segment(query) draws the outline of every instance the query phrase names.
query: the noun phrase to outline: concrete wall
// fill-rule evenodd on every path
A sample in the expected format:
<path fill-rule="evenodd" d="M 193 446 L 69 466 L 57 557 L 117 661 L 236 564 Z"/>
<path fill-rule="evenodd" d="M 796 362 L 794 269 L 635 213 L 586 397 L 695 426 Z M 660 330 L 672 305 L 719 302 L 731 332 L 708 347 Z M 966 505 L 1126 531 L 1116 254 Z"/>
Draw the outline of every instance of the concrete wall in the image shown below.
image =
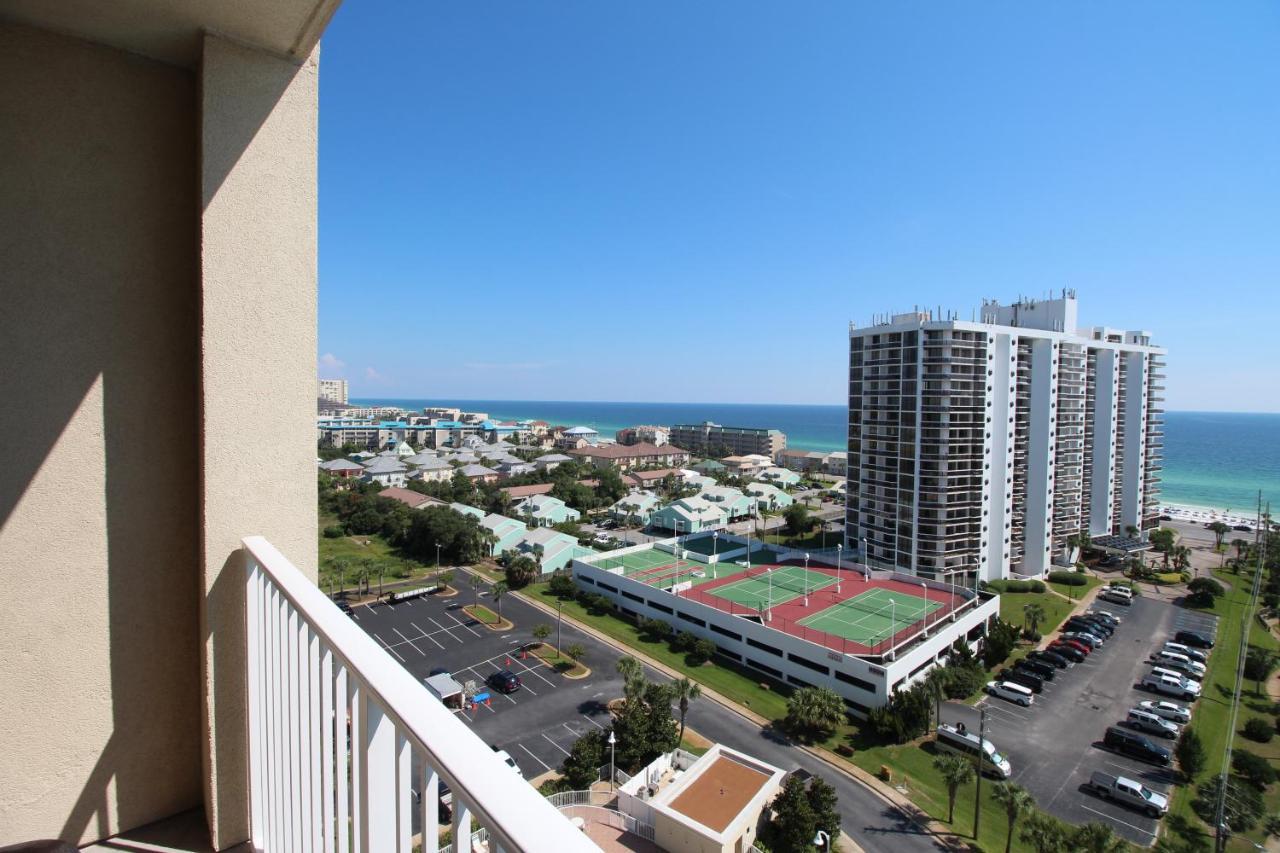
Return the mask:
<path fill-rule="evenodd" d="M 198 585 L 198 196 L 196 82 L 191 72 L 38 30 L 0 25 L 0 273 L 4 306 L 0 313 L 0 430 L 6 438 L 6 474 L 0 483 L 0 649 L 0 845 L 45 836 L 84 842 L 200 804 L 200 755 Z"/>

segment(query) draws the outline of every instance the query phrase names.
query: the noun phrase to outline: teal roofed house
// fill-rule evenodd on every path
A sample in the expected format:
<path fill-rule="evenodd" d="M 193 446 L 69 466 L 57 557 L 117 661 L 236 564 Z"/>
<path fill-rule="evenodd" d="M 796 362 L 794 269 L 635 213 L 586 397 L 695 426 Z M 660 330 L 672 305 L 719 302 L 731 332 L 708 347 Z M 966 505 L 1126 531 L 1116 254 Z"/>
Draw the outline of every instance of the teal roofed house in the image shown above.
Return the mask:
<path fill-rule="evenodd" d="M 652 514 L 658 508 L 660 501 L 655 494 L 645 491 L 639 491 L 626 495 L 609 508 L 608 513 L 615 520 L 626 523 L 634 523 L 645 527 L 649 524 Z"/>
<path fill-rule="evenodd" d="M 757 481 L 748 483 L 744 490 L 747 495 L 755 498 L 760 509 L 775 511 L 784 509 L 794 503 L 794 498 L 776 485 Z"/>
<path fill-rule="evenodd" d="M 772 467 L 764 470 L 757 476 L 762 480 L 784 487 L 789 487 L 794 486 L 800 482 L 801 477 L 799 473 L 785 468 L 777 467 Z"/>
<path fill-rule="evenodd" d="M 680 535 L 721 528 L 728 522 L 724 508 L 699 496 L 678 500 L 654 512 L 650 520 L 650 526 L 672 531 Z"/>
<path fill-rule="evenodd" d="M 488 514 L 481 519 L 480 524 L 497 538 L 490 550 L 490 556 L 496 557 L 517 547 L 527 531 L 525 523 L 518 520 L 497 514 Z"/>
<path fill-rule="evenodd" d="M 540 528 L 528 532 L 523 536 L 516 549 L 522 554 L 532 557 L 539 563 L 542 574 L 549 574 L 565 567 L 575 558 L 597 553 L 580 545 L 573 536 L 547 528 Z"/>
<path fill-rule="evenodd" d="M 457 512 L 465 515 L 469 515 L 475 518 L 479 521 L 484 519 L 486 515 L 484 511 L 475 507 L 457 502 L 453 502 L 448 505 Z"/>
<path fill-rule="evenodd" d="M 582 517 L 578 511 L 567 506 L 565 502 L 549 495 L 531 495 L 512 504 L 512 512 L 525 519 L 533 526 L 548 527 L 567 521 L 577 521 Z"/>
<path fill-rule="evenodd" d="M 735 520 L 750 517 L 756 515 L 756 500 L 735 488 L 719 486 L 711 486 L 702 490 L 697 496 L 720 507 L 728 520 Z"/>

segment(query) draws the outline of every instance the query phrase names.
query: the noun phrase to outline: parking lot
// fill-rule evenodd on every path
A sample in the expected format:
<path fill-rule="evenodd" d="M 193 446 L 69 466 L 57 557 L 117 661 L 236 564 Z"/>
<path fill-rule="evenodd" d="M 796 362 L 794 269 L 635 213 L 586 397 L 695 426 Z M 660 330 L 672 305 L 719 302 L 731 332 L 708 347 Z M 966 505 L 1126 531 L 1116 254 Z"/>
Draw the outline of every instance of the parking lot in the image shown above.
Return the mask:
<path fill-rule="evenodd" d="M 532 656 L 522 657 L 520 647 L 532 641 L 531 628 L 540 622 L 554 626 L 554 620 L 511 595 L 501 600 L 503 614 L 517 625 L 508 632 L 495 632 L 464 614 L 461 607 L 474 601 L 470 588 L 451 598 L 427 596 L 393 605 L 381 604 L 355 607 L 352 618 L 413 675 L 422 680 L 434 670 L 445 669 L 460 683 L 471 681 L 491 698 L 468 711 L 456 713 L 486 742 L 507 750 L 529 780 L 560 765 L 577 738 L 592 728 L 602 728 L 609 723 L 605 703 L 623 690 L 612 660 L 584 660 L 593 670 L 585 679 L 569 679 Z M 520 676 L 523 686 L 509 695 L 485 687 L 489 677 L 506 668 Z M 584 640 L 577 631 L 565 625 L 562 640 L 564 646 Z M 491 610 L 495 605 L 484 594 L 481 599 Z"/>
<path fill-rule="evenodd" d="M 1098 601 L 1093 609 L 1109 611 L 1123 620 L 1109 640 L 1080 663 L 1058 674 L 1027 709 L 994 697 L 986 697 L 974 708 L 948 703 L 941 714 L 945 722 L 963 722 L 976 733 L 981 709 L 986 709 L 986 735 L 1011 762 L 1014 780 L 1031 792 L 1042 809 L 1076 825 L 1101 821 L 1132 842 L 1146 845 L 1154 842 L 1158 821 L 1083 790 L 1094 770 L 1130 778 L 1161 794 L 1167 793 L 1177 778 L 1175 771 L 1146 764 L 1101 748 L 1105 730 L 1125 719 L 1128 710 L 1143 700 L 1163 698 L 1135 687 L 1150 668 L 1146 662 L 1149 654 L 1180 629 L 1214 631 L 1214 617 L 1182 609 L 1150 597 L 1138 597 L 1130 607 Z M 1154 737 L 1152 741 L 1171 748 L 1174 742 Z"/>

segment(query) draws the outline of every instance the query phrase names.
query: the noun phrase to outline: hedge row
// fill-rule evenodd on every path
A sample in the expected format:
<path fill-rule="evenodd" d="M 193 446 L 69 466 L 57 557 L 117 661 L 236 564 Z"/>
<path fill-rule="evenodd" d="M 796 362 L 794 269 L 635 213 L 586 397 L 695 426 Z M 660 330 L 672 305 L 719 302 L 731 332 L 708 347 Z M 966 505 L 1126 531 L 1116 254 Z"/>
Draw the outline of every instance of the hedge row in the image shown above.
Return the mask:
<path fill-rule="evenodd" d="M 1062 584 L 1070 586 L 1085 586 L 1087 583 L 1086 575 L 1074 571 L 1065 570 L 1061 571 L 1051 571 L 1048 576 L 1050 582 Z"/>
<path fill-rule="evenodd" d="M 997 580 L 985 583 L 985 588 L 994 591 L 1002 593 L 1006 592 L 1010 593 L 1025 592 L 1043 593 L 1046 589 L 1045 583 L 1039 580 L 1022 580 L 1011 579 L 1007 580 Z"/>

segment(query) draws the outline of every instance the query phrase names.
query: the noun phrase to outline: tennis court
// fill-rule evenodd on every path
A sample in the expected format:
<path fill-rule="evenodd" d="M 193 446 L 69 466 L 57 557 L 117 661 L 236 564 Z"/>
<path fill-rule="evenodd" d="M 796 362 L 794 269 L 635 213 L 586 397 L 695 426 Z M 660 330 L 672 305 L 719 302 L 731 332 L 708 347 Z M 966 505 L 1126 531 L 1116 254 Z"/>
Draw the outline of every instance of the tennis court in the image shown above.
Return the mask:
<path fill-rule="evenodd" d="M 941 607 L 941 603 L 927 600 L 921 596 L 879 587 L 875 587 L 861 594 L 831 606 L 819 612 L 798 620 L 799 625 L 859 643 L 869 645 L 894 633 L 910 627 Z"/>
<path fill-rule="evenodd" d="M 737 604 L 755 609 L 774 607 L 835 584 L 836 578 L 823 572 L 808 570 L 800 566 L 787 565 L 750 577 L 717 586 L 711 594 Z"/>

